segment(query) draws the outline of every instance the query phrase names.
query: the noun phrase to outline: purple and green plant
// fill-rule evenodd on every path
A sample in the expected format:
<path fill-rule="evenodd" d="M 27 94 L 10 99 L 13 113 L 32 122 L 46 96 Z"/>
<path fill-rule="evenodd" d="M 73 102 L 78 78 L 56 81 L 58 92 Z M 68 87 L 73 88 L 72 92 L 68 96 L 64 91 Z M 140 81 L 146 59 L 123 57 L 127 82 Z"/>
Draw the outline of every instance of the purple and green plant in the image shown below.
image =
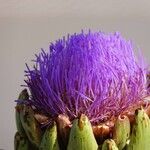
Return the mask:
<path fill-rule="evenodd" d="M 82 32 L 78 34 L 69 35 L 50 44 L 48 52 L 42 49 L 42 51 L 35 57 L 34 64 L 32 68 L 27 65 L 27 68 L 25 72 L 25 85 L 29 92 L 29 96 L 27 90 L 25 90 L 21 93 L 17 101 L 16 112 L 17 134 L 21 134 L 35 149 L 48 150 L 60 149 L 75 150 L 94 150 L 98 149 L 107 150 L 125 149 L 134 150 L 148 150 L 150 145 L 150 125 L 148 116 L 150 111 L 148 98 L 150 91 L 149 74 L 148 65 L 142 64 L 144 58 L 140 55 L 138 60 L 134 52 L 136 48 L 131 40 L 125 40 L 118 31 L 114 33 L 94 32 L 89 31 L 88 33 Z M 16 144 L 14 148 L 19 150 Z M 143 121 L 140 120 L 144 117 Z"/>

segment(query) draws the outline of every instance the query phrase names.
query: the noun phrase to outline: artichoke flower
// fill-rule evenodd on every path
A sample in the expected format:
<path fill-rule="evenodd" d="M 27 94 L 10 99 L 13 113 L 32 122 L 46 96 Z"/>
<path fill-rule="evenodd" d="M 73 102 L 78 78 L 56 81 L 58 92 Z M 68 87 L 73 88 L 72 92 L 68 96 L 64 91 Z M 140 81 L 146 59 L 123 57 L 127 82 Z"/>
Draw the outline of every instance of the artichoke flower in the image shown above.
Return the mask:
<path fill-rule="evenodd" d="M 25 72 L 25 89 L 21 92 L 17 101 L 16 110 L 16 118 L 17 132 L 15 136 L 15 150 L 32 150 L 36 149 L 43 150 L 121 150 L 148 150 L 150 146 L 150 122 L 149 118 L 150 114 L 149 98 L 150 94 L 150 74 L 148 68 L 139 62 L 134 53 L 134 46 L 132 42 L 126 40 L 117 32 L 108 34 L 101 32 L 90 32 L 86 33 L 82 32 L 78 34 L 69 35 L 50 44 L 48 53 L 43 48 L 37 56 L 35 54 L 34 67 L 30 68 L 27 64 L 27 68 Z"/>

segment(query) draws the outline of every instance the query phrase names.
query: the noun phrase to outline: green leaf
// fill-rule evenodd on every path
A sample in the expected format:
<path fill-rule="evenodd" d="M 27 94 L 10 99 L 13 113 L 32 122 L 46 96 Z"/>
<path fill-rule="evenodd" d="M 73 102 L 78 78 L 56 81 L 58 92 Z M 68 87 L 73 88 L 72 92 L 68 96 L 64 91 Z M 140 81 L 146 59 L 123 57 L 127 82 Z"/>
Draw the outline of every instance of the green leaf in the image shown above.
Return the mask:
<path fill-rule="evenodd" d="M 51 127 L 48 127 L 45 132 L 42 139 L 39 149 L 42 150 L 59 150 L 59 147 L 57 137 L 57 132 L 56 123 L 53 123 L 55 124 Z"/>
<path fill-rule="evenodd" d="M 16 112 L 15 111 L 16 119 L 16 123 L 17 131 L 23 136 L 25 136 L 25 132 L 22 125 L 20 118 L 20 112 L 23 108 L 23 105 L 21 104 L 17 104 L 16 108 L 15 106 Z M 18 98 L 20 100 L 27 100 L 29 97 L 28 93 L 26 89 L 24 89 L 20 94 Z"/>
<path fill-rule="evenodd" d="M 136 114 L 135 120 L 135 124 L 133 126 L 131 135 L 129 145 L 127 146 L 127 150 L 149 150 L 150 148 L 150 121 L 148 116 L 143 109 L 138 109 L 137 111 L 136 109 L 135 116 Z"/>
<path fill-rule="evenodd" d="M 97 150 L 98 148 L 98 146 L 94 136 L 93 133 L 91 125 L 88 119 L 85 115 L 81 115 L 80 119 L 77 119 L 73 121 L 73 125 L 70 132 L 69 142 L 68 145 L 67 150 Z"/>
<path fill-rule="evenodd" d="M 115 142 L 113 141 L 115 140 L 110 139 L 106 139 L 108 140 L 105 140 L 102 146 L 102 150 L 118 150 L 118 148 Z"/>
<path fill-rule="evenodd" d="M 34 116 L 34 112 L 30 106 L 23 106 L 23 110 L 21 111 L 20 112 L 20 119 L 23 127 L 28 138 L 31 143 L 38 147 L 41 141 L 41 133 L 42 135 L 41 129 L 39 124 L 35 118 Z"/>
<path fill-rule="evenodd" d="M 126 143 L 129 138 L 130 132 L 130 124 L 129 120 L 127 116 L 119 116 L 116 121 L 115 124 L 113 131 L 113 138 L 115 142 L 116 143 L 118 148 L 120 149 L 118 150 L 121 150 L 125 147 Z"/>
<path fill-rule="evenodd" d="M 24 137 L 19 134 L 19 132 L 16 132 L 14 140 L 14 150 L 29 150 L 29 142 L 27 138 L 28 137 Z"/>

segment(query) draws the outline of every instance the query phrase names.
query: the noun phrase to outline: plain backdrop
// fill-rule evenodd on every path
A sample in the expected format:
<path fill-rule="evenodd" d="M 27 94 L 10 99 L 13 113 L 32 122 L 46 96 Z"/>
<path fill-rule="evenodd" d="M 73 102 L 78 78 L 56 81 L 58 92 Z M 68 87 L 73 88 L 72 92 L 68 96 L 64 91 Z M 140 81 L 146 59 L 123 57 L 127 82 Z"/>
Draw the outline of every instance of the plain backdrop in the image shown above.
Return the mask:
<path fill-rule="evenodd" d="M 24 83 L 24 77 L 25 63 L 31 64 L 30 60 L 34 58 L 34 54 L 39 52 L 41 48 L 48 49 L 49 43 L 69 33 L 80 32 L 81 29 L 88 30 L 89 28 L 94 31 L 112 32 L 117 31 L 121 32 L 124 37 L 128 39 L 132 39 L 136 46 L 141 49 L 148 62 L 150 62 L 150 1 L 148 0 L 84 0 L 35 0 L 0 0 L 0 149 L 13 150 L 13 138 L 16 131 L 14 108 L 15 104 L 14 100 L 17 99 L 19 93 L 22 89 L 20 85 Z"/>

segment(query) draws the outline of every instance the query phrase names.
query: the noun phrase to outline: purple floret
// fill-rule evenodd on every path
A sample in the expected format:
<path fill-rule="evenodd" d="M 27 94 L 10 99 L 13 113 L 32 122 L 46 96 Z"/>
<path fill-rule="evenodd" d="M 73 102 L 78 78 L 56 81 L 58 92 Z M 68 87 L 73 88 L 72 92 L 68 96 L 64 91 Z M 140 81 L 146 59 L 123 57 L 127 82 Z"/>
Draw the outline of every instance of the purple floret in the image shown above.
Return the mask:
<path fill-rule="evenodd" d="M 31 94 L 30 100 L 32 103 L 38 110 L 50 115 L 51 117 L 55 117 L 60 114 L 67 114 L 71 120 L 79 116 L 83 113 L 87 115 L 92 123 L 102 122 L 113 116 L 116 116 L 127 109 L 130 105 L 138 103 L 141 100 L 147 95 L 146 82 L 146 71 L 137 61 L 134 55 L 132 41 L 127 41 L 118 33 L 110 34 L 106 34 L 102 32 L 88 33 L 82 33 L 71 35 L 66 38 L 60 39 L 54 43 L 51 44 L 48 53 L 43 50 L 40 54 L 36 56 L 35 65 L 33 69 L 28 68 L 26 72 L 27 78 L 25 81 L 30 90 Z"/>

